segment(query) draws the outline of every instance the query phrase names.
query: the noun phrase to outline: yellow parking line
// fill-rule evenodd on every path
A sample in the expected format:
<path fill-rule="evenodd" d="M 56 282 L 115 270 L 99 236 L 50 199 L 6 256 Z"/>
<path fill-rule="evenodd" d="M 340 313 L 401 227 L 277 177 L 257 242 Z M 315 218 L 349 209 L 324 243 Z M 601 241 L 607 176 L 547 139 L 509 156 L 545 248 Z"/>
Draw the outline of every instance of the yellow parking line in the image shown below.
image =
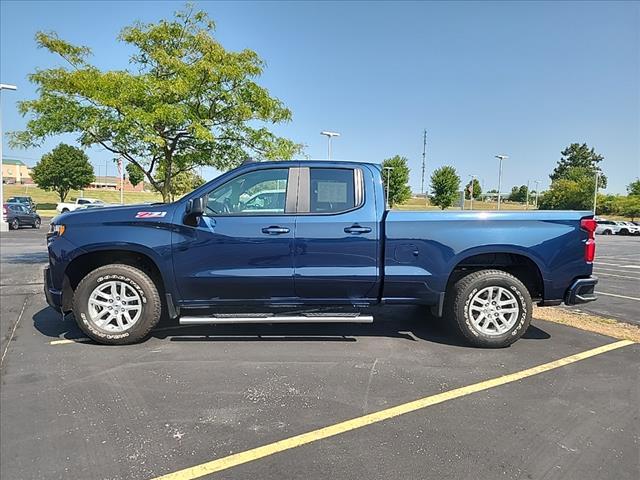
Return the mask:
<path fill-rule="evenodd" d="M 50 345 L 58 345 L 69 344 L 85 342 L 91 340 L 88 338 L 83 337 L 81 338 L 69 339 L 65 339 L 50 341 Z"/>
<path fill-rule="evenodd" d="M 628 340 L 622 340 L 521 371 L 440 393 L 332 425 L 228 456 L 161 476 L 153 480 L 190 480 L 224 470 L 262 458 L 281 452 L 370 425 L 431 406 L 478 392 L 520 380 L 571 364 L 576 362 L 635 343 Z"/>

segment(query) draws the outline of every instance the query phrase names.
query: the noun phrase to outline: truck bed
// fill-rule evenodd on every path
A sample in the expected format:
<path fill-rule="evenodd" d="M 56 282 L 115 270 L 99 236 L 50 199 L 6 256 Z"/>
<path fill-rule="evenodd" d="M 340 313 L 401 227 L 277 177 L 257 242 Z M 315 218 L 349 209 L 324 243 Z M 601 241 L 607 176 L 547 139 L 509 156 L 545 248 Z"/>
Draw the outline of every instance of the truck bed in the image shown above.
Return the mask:
<path fill-rule="evenodd" d="M 588 234 L 580 228 L 580 219 L 594 217 L 589 211 L 530 211 L 526 212 L 500 211 L 417 212 L 407 211 L 388 211 L 384 224 L 384 284 L 382 297 L 388 302 L 403 301 L 408 298 L 421 298 L 426 303 L 441 303 L 451 273 L 457 266 L 465 263 L 486 265 L 499 260 L 492 257 L 494 253 L 515 255 L 533 263 L 538 269 L 544 288 L 543 296 L 545 301 L 554 302 L 563 299 L 566 289 L 576 277 L 588 277 L 592 272 L 592 264 L 585 262 L 583 253 Z"/>

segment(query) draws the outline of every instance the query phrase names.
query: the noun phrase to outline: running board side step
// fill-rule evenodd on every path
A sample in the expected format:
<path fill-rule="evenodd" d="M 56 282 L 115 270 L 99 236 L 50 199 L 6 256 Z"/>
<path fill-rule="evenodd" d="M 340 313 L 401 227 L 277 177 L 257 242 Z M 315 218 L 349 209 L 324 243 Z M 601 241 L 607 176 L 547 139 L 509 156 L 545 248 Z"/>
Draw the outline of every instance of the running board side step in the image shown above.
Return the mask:
<path fill-rule="evenodd" d="M 306 314 L 286 316 L 266 314 L 247 314 L 243 315 L 231 314 L 226 314 L 207 316 L 184 316 L 179 319 L 179 325 L 231 324 L 264 324 L 287 323 L 373 323 L 373 316 L 369 315 L 353 314 Z"/>

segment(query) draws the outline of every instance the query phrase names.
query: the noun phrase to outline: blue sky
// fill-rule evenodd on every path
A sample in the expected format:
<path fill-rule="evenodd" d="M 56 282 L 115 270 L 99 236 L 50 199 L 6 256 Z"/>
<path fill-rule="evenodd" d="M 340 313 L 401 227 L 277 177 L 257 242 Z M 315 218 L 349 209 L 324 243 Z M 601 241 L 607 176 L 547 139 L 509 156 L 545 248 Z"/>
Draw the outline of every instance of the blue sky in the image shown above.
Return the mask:
<path fill-rule="evenodd" d="M 623 193 L 627 184 L 640 173 L 640 3 L 634 2 L 401 3 L 371 2 L 196 2 L 217 22 L 217 37 L 227 49 L 253 48 L 268 64 L 261 83 L 293 110 L 293 122 L 275 127 L 277 133 L 308 145 L 305 152 L 313 158 L 326 158 L 326 139 L 318 133 L 327 128 L 343 134 L 333 145 L 334 158 L 378 162 L 397 153 L 408 157 L 412 169 L 411 186 L 419 192 L 423 128 L 428 131 L 427 172 L 446 163 L 455 166 L 463 179 L 474 173 L 483 180 L 485 189 L 496 188 L 498 165 L 493 155 L 503 152 L 511 157 L 504 164 L 504 189 L 539 178 L 548 187 L 548 176 L 560 156 L 560 151 L 571 142 L 586 142 L 606 157 L 602 167 L 609 178 L 608 192 Z M 54 30 L 67 40 L 92 47 L 96 65 L 111 69 L 126 68 L 130 50 L 115 39 L 120 29 L 137 19 L 148 22 L 171 15 L 183 2 L 1 2 L 1 82 L 17 84 L 20 91 L 2 93 L 3 131 L 22 129 L 26 121 L 16 112 L 15 101 L 36 96 L 26 77 L 31 71 L 60 64 L 56 58 L 35 46 L 33 38 L 37 30 Z M 62 139 L 57 137 L 38 149 L 13 150 L 4 142 L 4 155 L 24 159 L 30 166 Z M 89 153 L 100 175 L 112 154 L 93 148 Z M 110 163 L 109 174 L 115 174 L 115 166 Z"/>

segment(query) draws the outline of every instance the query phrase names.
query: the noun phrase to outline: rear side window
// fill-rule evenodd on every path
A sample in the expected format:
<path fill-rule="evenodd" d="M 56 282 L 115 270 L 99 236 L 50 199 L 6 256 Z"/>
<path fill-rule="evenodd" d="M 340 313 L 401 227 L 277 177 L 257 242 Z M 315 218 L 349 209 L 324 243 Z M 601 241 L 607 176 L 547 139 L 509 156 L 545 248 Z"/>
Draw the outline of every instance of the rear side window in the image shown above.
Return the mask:
<path fill-rule="evenodd" d="M 354 184 L 354 169 L 325 168 L 310 168 L 310 213 L 336 213 L 350 210 L 356 207 L 355 191 Z"/>

